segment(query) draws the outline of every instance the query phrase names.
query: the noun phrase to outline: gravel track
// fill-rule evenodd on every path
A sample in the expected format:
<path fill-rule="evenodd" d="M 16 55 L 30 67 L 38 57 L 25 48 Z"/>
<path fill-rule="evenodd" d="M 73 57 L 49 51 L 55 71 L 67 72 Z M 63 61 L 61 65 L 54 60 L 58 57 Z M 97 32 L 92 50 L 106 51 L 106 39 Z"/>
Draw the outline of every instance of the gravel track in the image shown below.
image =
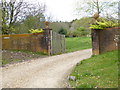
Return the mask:
<path fill-rule="evenodd" d="M 0 79 L 0 84 L 2 80 L 2 86 L 4 88 L 62 88 L 66 87 L 66 80 L 67 76 L 68 76 L 75 65 L 80 61 L 84 59 L 90 58 L 92 54 L 92 50 L 90 49 L 85 49 L 87 50 L 83 50 L 70 53 L 62 54 L 63 55 L 52 56 L 45 58 L 36 59 L 19 63 L 15 64 L 12 64 L 6 67 L 2 67 L 0 69 L 2 68 L 2 79 L 1 81 Z"/>

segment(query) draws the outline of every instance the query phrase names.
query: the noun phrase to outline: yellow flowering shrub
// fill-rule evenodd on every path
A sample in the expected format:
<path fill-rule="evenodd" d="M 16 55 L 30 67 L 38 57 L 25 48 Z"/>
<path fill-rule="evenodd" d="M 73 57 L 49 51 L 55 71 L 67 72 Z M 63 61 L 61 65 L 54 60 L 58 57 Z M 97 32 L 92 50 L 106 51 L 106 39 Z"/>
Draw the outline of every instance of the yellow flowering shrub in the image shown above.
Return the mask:
<path fill-rule="evenodd" d="M 116 22 L 111 21 L 107 20 L 101 18 L 100 21 L 96 21 L 96 24 L 90 25 L 90 28 L 93 29 L 102 29 L 107 28 L 118 27 L 118 23 Z"/>
<path fill-rule="evenodd" d="M 42 29 L 32 29 L 28 31 L 31 33 L 41 33 L 45 31 Z"/>

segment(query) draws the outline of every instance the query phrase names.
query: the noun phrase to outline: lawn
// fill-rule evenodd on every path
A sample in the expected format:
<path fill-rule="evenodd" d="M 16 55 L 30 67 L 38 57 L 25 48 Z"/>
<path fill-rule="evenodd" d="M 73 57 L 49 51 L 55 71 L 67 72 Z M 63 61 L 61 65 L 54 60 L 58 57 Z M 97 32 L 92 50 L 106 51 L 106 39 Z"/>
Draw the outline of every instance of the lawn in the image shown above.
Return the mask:
<path fill-rule="evenodd" d="M 71 52 L 80 50 L 85 49 L 91 48 L 92 47 L 91 44 L 91 37 L 75 37 L 71 38 L 66 38 L 66 52 Z"/>
<path fill-rule="evenodd" d="M 71 86 L 71 87 L 78 88 L 117 88 L 118 86 L 118 56 L 117 51 L 110 51 L 112 52 L 108 52 L 100 55 L 92 56 L 91 58 L 83 60 L 82 62 L 81 60 L 81 64 L 76 65 L 76 66 L 70 76 L 75 76 L 76 78 L 76 80 L 69 80 L 69 82 Z"/>

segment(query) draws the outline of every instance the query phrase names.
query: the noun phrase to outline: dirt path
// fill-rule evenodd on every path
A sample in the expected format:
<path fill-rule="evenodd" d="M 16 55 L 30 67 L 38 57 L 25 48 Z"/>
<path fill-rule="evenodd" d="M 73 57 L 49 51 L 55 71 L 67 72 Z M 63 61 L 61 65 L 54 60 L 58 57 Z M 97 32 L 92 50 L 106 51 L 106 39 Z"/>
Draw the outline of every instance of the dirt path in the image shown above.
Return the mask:
<path fill-rule="evenodd" d="M 92 53 L 91 54 L 91 49 L 87 49 L 85 50 L 78 51 L 76 52 L 70 53 L 54 56 L 49 57 L 40 59 L 33 60 L 20 63 L 7 66 L 2 68 L 2 87 L 5 88 L 60 88 L 65 87 L 65 79 L 69 74 L 71 70 L 76 64 L 77 63 L 82 60 L 90 57 Z"/>

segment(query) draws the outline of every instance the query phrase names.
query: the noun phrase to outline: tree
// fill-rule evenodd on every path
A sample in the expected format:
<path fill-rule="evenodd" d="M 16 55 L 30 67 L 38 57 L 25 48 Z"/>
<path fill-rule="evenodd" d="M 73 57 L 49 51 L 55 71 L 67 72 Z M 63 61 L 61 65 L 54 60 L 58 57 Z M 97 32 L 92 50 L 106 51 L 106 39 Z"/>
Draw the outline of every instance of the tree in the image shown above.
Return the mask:
<path fill-rule="evenodd" d="M 31 29 L 35 29 L 44 28 L 45 14 L 44 16 L 45 6 L 46 5 L 42 4 L 37 3 L 39 4 L 34 5 L 36 4 L 30 4 L 28 9 L 26 10 L 28 10 L 24 16 L 24 18 L 19 24 L 15 25 L 16 31 L 15 33 L 29 33 L 30 28 Z"/>
<path fill-rule="evenodd" d="M 31 16 L 35 17 L 33 16 L 40 18 L 41 16 L 39 15 L 43 15 L 43 13 L 45 10 L 45 5 L 42 5 L 38 3 L 38 5 L 29 4 L 25 2 L 22 1 L 24 0 L 13 0 L 7 1 L 5 0 L 1 2 L 2 8 L 2 33 L 5 34 L 11 34 L 13 32 L 15 25 L 17 22 L 21 22 L 23 23 L 25 19 L 29 17 L 27 16 Z"/>
<path fill-rule="evenodd" d="M 22 10 L 23 0 L 20 0 L 18 3 L 16 0 L 12 1 L 13 0 L 7 1 L 5 0 L 1 2 L 2 12 L 2 33 L 4 34 L 8 34 L 12 33 L 13 29 L 14 31 L 13 26 L 15 22 L 16 22 L 20 12 Z"/>
<path fill-rule="evenodd" d="M 31 29 L 35 29 L 44 28 L 44 24 L 45 18 L 42 14 L 40 18 L 40 14 L 38 18 L 38 14 L 37 16 L 27 16 L 25 20 L 24 21 L 20 23 L 16 23 L 15 25 L 15 29 L 16 29 L 15 33 L 20 33 L 18 34 L 25 33 L 29 33 L 30 28 Z"/>
<path fill-rule="evenodd" d="M 75 31 L 77 34 L 77 36 L 87 36 L 87 34 L 89 34 L 86 29 L 87 28 L 81 27 L 77 28 Z"/>
<path fill-rule="evenodd" d="M 51 29 L 52 27 L 52 30 L 58 33 L 60 32 L 58 31 L 62 28 L 68 30 L 69 30 L 69 22 L 51 22 L 49 26 Z"/>
<path fill-rule="evenodd" d="M 87 36 L 89 34 L 86 29 L 87 28 L 81 27 L 77 28 L 77 29 L 73 31 L 69 31 L 68 34 L 68 36 L 78 37 L 83 36 Z"/>
<path fill-rule="evenodd" d="M 108 17 L 108 15 L 112 15 L 117 13 L 114 12 L 116 12 L 117 4 L 117 2 L 111 0 L 107 1 L 101 0 L 85 0 L 84 2 L 80 2 L 78 5 L 77 11 L 78 10 L 80 14 L 81 11 L 83 15 L 84 13 L 84 16 L 87 12 L 87 15 L 92 15 L 93 13 L 97 13 L 102 15 Z M 109 11 L 108 9 L 109 7 Z"/>
<path fill-rule="evenodd" d="M 90 31 L 90 27 L 89 29 L 90 25 L 90 24 L 92 20 L 92 18 L 87 17 L 83 17 L 83 18 L 76 20 L 73 22 L 72 23 L 70 29 L 70 31 L 74 31 L 73 32 L 79 28 L 82 27 L 84 27 L 87 33 L 88 34 L 92 33 Z"/>

